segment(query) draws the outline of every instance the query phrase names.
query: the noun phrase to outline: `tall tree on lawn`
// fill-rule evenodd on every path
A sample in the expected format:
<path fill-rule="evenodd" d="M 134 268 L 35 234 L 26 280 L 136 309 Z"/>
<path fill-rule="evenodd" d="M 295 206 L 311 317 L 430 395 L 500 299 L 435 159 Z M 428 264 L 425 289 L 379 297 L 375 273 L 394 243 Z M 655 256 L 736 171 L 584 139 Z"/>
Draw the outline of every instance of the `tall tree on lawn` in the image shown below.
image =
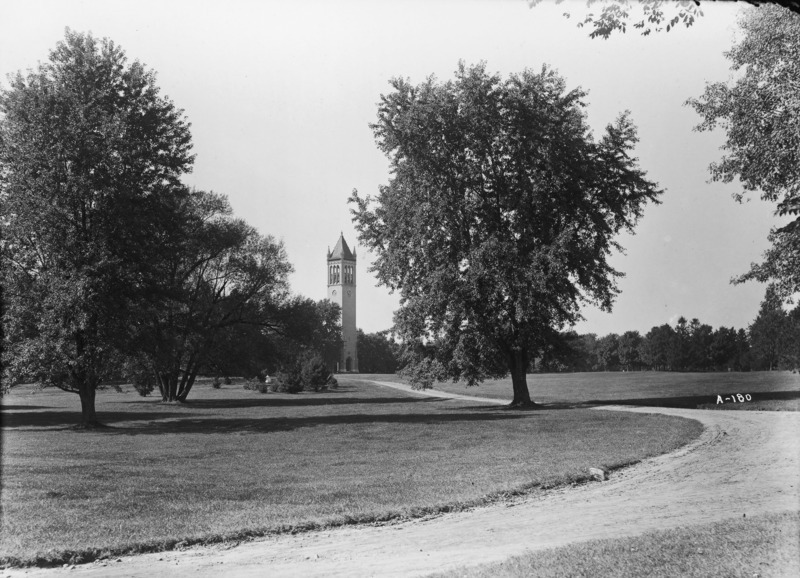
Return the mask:
<path fill-rule="evenodd" d="M 439 82 L 433 77 L 416 86 L 401 78 L 391 80 L 392 92 L 381 97 L 377 122 L 372 126 L 378 146 L 391 161 L 392 178 L 374 200 L 354 192 L 350 199 L 360 240 L 378 256 L 372 268 L 381 283 L 401 293 L 401 306 L 394 321 L 406 349 L 406 362 L 420 370 L 413 374 L 418 383 L 429 383 L 431 379 L 463 379 L 470 383 L 511 373 L 515 406 L 532 405 L 526 379 L 529 362 L 560 338 L 557 331 L 579 319 L 579 304 L 588 301 L 609 311 L 617 291 L 615 279 L 621 275 L 606 260 L 618 245 L 614 238 L 622 230 L 632 231 L 648 202 L 656 202 L 661 190 L 642 173 L 631 153 L 638 137 L 627 112 L 620 115 L 597 142 L 591 136 L 583 110 L 586 93 L 579 89 L 567 90 L 565 80 L 546 66 L 538 72 L 527 70 L 504 79 L 487 72 L 485 65 L 467 66 L 461 63 L 453 81 Z"/>
<path fill-rule="evenodd" d="M 9 87 L 0 91 L 0 192 L 2 228 L 2 270 L 5 306 L 3 313 L 4 336 L 3 366 L 5 386 L 21 378 L 32 378 L 80 395 L 83 426 L 96 426 L 95 397 L 97 387 L 110 375 L 115 342 L 131 321 L 129 303 L 140 298 L 149 255 L 156 250 L 154 229 L 160 222 L 161 200 L 170 196 L 193 164 L 189 124 L 170 100 L 159 94 L 154 74 L 137 62 L 128 63 L 123 51 L 111 41 L 67 30 L 65 38 L 35 70 L 11 78 Z"/>

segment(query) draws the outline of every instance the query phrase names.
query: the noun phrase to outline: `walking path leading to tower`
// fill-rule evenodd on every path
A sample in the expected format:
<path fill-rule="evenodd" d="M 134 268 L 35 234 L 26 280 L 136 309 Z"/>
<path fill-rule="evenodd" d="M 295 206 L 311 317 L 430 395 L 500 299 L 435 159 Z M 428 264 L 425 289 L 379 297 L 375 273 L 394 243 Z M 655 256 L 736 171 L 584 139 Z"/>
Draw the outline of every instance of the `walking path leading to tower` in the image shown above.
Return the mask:
<path fill-rule="evenodd" d="M 69 569 L 6 570 L 5 575 L 34 577 L 67 574 L 71 576 L 188 576 L 199 577 L 238 576 L 414 576 L 447 569 L 503 560 L 512 555 L 599 538 L 639 535 L 643 532 L 768 513 L 800 510 L 800 412 L 727 411 L 620 407 L 603 407 L 608 410 L 654 413 L 698 419 L 706 428 L 699 439 L 676 451 L 610 474 L 610 480 L 535 494 L 507 504 L 495 504 L 465 512 L 380 526 L 356 526 L 303 534 L 272 537 L 246 543 L 126 557 L 105 566 L 90 564 Z M 464 399 L 454 394 L 410 392 L 419 395 Z M 469 402 L 494 403 L 498 401 L 472 397 Z M 384 384 L 402 390 L 399 384 Z"/>
<path fill-rule="evenodd" d="M 371 383 L 400 390 L 412 395 L 437 398 L 442 399 L 450 399 L 482 403 L 496 405 L 509 405 L 509 401 L 505 400 L 463 395 L 430 389 L 418 390 L 420 389 L 413 389 L 410 385 L 394 382 L 377 381 L 371 380 L 362 380 Z M 359 378 L 347 376 L 356 380 Z"/>

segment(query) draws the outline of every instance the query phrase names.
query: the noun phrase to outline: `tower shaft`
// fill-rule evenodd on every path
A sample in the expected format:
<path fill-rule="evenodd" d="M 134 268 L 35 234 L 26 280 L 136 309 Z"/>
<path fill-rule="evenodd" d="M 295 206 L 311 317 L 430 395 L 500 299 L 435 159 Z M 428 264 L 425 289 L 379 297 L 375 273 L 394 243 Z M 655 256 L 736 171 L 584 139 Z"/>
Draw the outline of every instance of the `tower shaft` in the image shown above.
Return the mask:
<path fill-rule="evenodd" d="M 341 312 L 341 327 L 343 344 L 339 361 L 332 369 L 339 372 L 358 372 L 357 337 L 356 312 L 356 255 L 350 249 L 341 235 L 333 251 L 328 253 L 327 260 L 327 295 L 329 300 L 340 306 Z"/>

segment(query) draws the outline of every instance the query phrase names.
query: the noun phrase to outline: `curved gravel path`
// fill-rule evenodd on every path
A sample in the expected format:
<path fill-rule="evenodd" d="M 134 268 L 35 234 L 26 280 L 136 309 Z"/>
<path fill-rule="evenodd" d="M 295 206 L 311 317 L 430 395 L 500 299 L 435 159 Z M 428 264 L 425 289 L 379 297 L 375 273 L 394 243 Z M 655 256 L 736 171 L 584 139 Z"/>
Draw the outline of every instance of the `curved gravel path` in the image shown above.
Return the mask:
<path fill-rule="evenodd" d="M 766 513 L 800 510 L 800 413 L 635 408 L 615 406 L 602 409 L 672 415 L 700 420 L 706 428 L 700 438 L 683 448 L 611 474 L 608 481 L 534 494 L 509 504 L 498 504 L 463 512 L 383 526 L 356 526 L 320 532 L 267 538 L 234 546 L 226 545 L 120 558 L 120 562 L 95 563 L 68 569 L 7 570 L 3 575 L 49 576 L 59 574 L 74 576 L 305 576 L 410 576 L 487 562 L 501 561 L 514 554 L 598 538 L 636 535 L 649 531 Z M 461 398 L 457 394 L 411 392 L 415 394 Z M 398 384 L 380 383 L 398 389 L 408 389 Z M 471 398 L 486 403 L 498 400 Z"/>

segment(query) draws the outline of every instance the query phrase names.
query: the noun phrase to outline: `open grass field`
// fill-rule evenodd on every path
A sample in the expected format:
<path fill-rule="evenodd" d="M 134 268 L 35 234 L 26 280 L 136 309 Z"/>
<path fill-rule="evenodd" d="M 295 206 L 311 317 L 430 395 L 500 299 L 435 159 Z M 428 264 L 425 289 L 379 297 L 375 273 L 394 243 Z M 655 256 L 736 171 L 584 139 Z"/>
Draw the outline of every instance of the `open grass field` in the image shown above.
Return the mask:
<path fill-rule="evenodd" d="M 686 578 L 727 577 L 779 577 L 800 576 L 800 512 L 733 519 L 725 522 L 652 532 L 637 537 L 599 540 L 517 556 L 502 563 L 492 564 L 433 575 L 437 578 L 554 577 L 619 578 L 672 578 L 678 576 Z"/>
<path fill-rule="evenodd" d="M 536 487 L 547 487 L 586 479 L 589 466 L 619 467 L 679 447 L 700 434 L 701 426 L 695 421 L 669 417 L 578 409 L 523 412 L 472 403 L 413 397 L 382 387 L 342 378 L 340 390 L 314 394 L 261 394 L 233 385 L 214 390 L 207 384 L 197 384 L 186 404 L 167 404 L 131 392 L 100 392 L 97 415 L 112 428 L 98 431 L 75 431 L 70 427 L 78 421 L 79 404 L 76 395 L 30 387 L 16 388 L 2 400 L 2 523 L 0 558 L 4 563 L 23 564 L 89 560 L 101 555 L 173 548 L 178 542 L 199 543 L 359 521 L 368 522 L 460 508 Z"/>
<path fill-rule="evenodd" d="M 783 371 L 768 372 L 686 373 L 666 372 L 610 372 L 554 374 L 528 374 L 528 386 L 533 400 L 545 404 L 625 405 L 736 410 L 783 410 L 800 411 L 800 374 Z M 489 380 L 470 388 L 461 383 L 436 383 L 434 389 L 473 396 L 512 400 L 511 380 Z M 752 400 L 741 402 L 730 400 L 717 404 L 717 396 L 728 397 L 736 393 L 750 396 Z M 372 378 L 384 381 L 403 381 L 395 375 L 360 375 L 364 379 Z"/>

